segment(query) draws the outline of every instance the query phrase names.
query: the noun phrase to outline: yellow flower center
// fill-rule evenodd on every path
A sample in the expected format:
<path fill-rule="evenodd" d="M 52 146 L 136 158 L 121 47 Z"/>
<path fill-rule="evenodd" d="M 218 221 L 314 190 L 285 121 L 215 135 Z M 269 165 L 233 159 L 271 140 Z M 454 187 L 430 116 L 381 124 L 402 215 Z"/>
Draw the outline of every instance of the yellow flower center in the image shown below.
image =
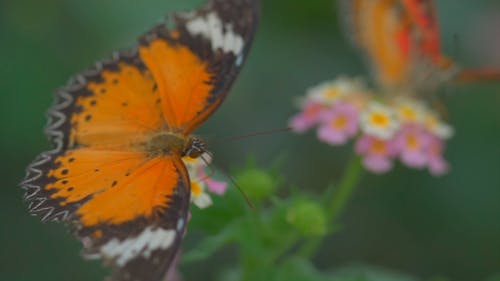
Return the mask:
<path fill-rule="evenodd" d="M 336 129 L 340 129 L 345 128 L 348 122 L 348 118 L 347 117 L 343 115 L 339 115 L 331 121 L 331 127 L 335 128 Z"/>
<path fill-rule="evenodd" d="M 428 117 L 427 115 L 426 122 L 425 121 L 427 128 L 432 130 L 433 129 L 437 126 L 438 122 L 438 119 L 435 117 L 431 115 L 429 115 Z"/>
<path fill-rule="evenodd" d="M 386 127 L 388 126 L 390 122 L 390 118 L 385 114 L 381 112 L 376 112 L 372 114 L 370 120 L 373 125 L 379 127 Z"/>
<path fill-rule="evenodd" d="M 402 106 L 400 109 L 400 115 L 402 119 L 410 121 L 415 121 L 417 116 L 417 115 L 416 111 L 412 108 L 408 106 Z"/>
<path fill-rule="evenodd" d="M 418 139 L 415 135 L 411 134 L 406 137 L 406 141 L 407 147 L 413 150 L 414 150 L 418 149 L 419 145 L 419 143 Z"/>
<path fill-rule="evenodd" d="M 324 98 L 328 100 L 333 100 L 339 97 L 340 96 L 340 92 L 337 88 L 331 87 L 330 87 L 324 90 Z"/>
<path fill-rule="evenodd" d="M 202 192 L 202 190 L 201 185 L 197 182 L 191 182 L 191 191 L 193 196 L 195 197 L 199 196 Z"/>
<path fill-rule="evenodd" d="M 371 145 L 371 147 L 372 153 L 377 154 L 385 154 L 386 150 L 386 145 L 384 141 L 378 140 L 374 140 Z"/>

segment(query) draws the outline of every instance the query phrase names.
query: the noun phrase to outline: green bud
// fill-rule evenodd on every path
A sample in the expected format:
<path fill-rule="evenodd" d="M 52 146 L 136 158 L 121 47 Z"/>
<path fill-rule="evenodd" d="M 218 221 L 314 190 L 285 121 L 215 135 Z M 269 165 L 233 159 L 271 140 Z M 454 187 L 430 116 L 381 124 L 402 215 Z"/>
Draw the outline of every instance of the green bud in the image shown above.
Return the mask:
<path fill-rule="evenodd" d="M 241 186 L 244 191 L 249 197 L 252 200 L 260 201 L 268 197 L 273 194 L 277 187 L 275 181 L 271 175 L 266 171 L 254 168 L 250 168 L 241 172 L 237 175 L 235 179 L 237 183 Z"/>
<path fill-rule="evenodd" d="M 326 216 L 323 210 L 319 204 L 315 202 L 308 200 L 302 199 L 292 203 L 290 207 L 287 211 L 286 219 L 288 223 L 297 229 L 302 235 L 307 236 L 321 236 L 326 234 L 327 230 L 327 225 Z"/>

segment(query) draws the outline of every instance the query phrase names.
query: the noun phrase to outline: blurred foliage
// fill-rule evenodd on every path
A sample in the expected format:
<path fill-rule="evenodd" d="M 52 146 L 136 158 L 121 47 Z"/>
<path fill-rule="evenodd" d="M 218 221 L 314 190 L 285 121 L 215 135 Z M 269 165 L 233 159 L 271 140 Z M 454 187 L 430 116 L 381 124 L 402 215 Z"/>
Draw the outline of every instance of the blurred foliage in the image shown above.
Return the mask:
<path fill-rule="evenodd" d="M 338 232 L 339 228 L 330 228 L 327 233 L 327 224 L 334 225 L 343 208 L 337 208 L 335 212 L 327 215 L 332 203 L 341 200 L 347 201 L 350 196 L 343 196 L 342 189 L 353 189 L 344 184 L 330 186 L 324 193 L 332 195 L 327 199 L 319 199 L 306 190 L 296 189 L 287 196 L 280 198 L 270 195 L 267 200 L 250 196 L 251 200 L 257 200 L 257 210 L 246 206 L 242 195 L 234 186 L 228 190 L 224 196 L 214 198 L 214 205 L 207 209 L 193 208 L 188 239 L 192 246 L 184 248 L 180 270 L 188 280 L 197 280 L 198 272 L 194 273 L 190 268 L 198 268 L 208 261 L 217 260 L 217 264 L 211 267 L 209 274 L 214 280 L 233 281 L 265 280 L 272 281 L 419 281 L 449 281 L 445 278 L 437 277 L 429 279 L 421 279 L 377 267 L 354 264 L 344 267 L 330 267 L 320 270 L 313 263 L 300 249 L 311 242 L 316 242 L 318 237 L 324 237 Z M 260 187 L 254 184 L 264 178 L 273 186 L 267 186 L 264 190 L 291 190 L 282 184 L 278 173 L 257 168 L 254 162 L 236 174 L 236 179 L 247 179 L 239 182 L 243 191 L 247 191 Z M 362 164 L 355 160 L 345 174 L 351 179 L 351 169 L 355 170 Z M 225 254 L 226 259 L 221 260 L 217 257 L 226 249 L 233 250 Z M 250 181 L 250 174 L 257 181 Z M 311 256 L 319 249 L 315 247 Z M 363 176 L 357 172 L 357 177 Z M 356 180 L 350 184 L 357 184 Z"/>
<path fill-rule="evenodd" d="M 456 281 L 486 280 L 500 271 L 500 112 L 500 85 L 495 82 L 463 86 L 449 86 L 443 90 L 442 99 L 448 108 L 450 121 L 458 132 L 446 152 L 453 169 L 449 175 L 439 179 L 432 178 L 426 174 L 399 168 L 389 176 L 380 177 L 370 176 L 365 179 L 342 220 L 342 231 L 327 239 L 314 261 L 318 268 L 336 271 L 352 263 L 365 264 L 407 272 L 418 280 L 426 280 L 437 275 Z M 82 280 L 101 280 L 105 273 L 98 262 L 84 262 L 77 254 L 81 247 L 61 225 L 42 225 L 37 218 L 30 218 L 21 200 L 22 192 L 17 186 L 24 174 L 24 167 L 39 153 L 50 148 L 41 131 L 45 123 L 44 113 L 51 103 L 53 90 L 64 84 L 71 75 L 89 66 L 97 59 L 105 57 L 115 49 L 133 46 L 135 38 L 154 24 L 168 12 L 177 9 L 194 7 L 204 1 L 128 0 L 87 1 L 65 0 L 0 0 L 0 86 L 1 170 L 3 187 L 0 198 L 2 228 L 0 232 L 0 280 L 27 281 Z M 238 82 L 222 107 L 199 133 L 209 139 L 215 139 L 285 126 L 287 119 L 293 111 L 292 98 L 302 94 L 307 87 L 342 74 L 368 74 L 360 57 L 344 38 L 337 22 L 335 6 L 331 0 L 263 0 L 263 19 L 251 56 Z M 308 190 L 320 190 L 338 177 L 348 158 L 348 149 L 335 149 L 318 143 L 313 136 L 297 137 L 287 133 L 235 142 L 213 142 L 211 148 L 219 162 L 229 167 L 241 166 L 247 154 L 254 153 L 261 163 L 268 163 L 286 151 L 288 156 L 281 170 L 284 181 Z M 498 0 L 436 0 L 442 25 L 442 36 L 446 52 L 463 64 L 476 65 L 492 62 L 463 46 L 472 46 L 480 50 L 482 43 L 468 42 L 483 16 L 500 11 Z M 225 275 L 229 279 L 220 279 L 212 274 L 212 269 L 231 260 L 236 249 L 229 247 L 201 263 L 196 263 L 196 270 L 184 268 L 190 280 L 229 280 L 234 275 L 229 269 Z M 234 216 L 245 216 L 245 201 L 223 197 L 210 212 L 219 212 L 203 223 L 220 227 L 212 229 L 214 235 L 222 233 L 226 222 Z M 314 275 L 317 271 L 303 260 L 290 261 L 289 268 Z M 203 238 L 193 230 L 183 245 L 189 250 Z M 208 214 L 196 212 L 193 219 L 203 220 Z M 352 273 L 353 280 L 365 280 L 363 274 Z M 205 247 L 219 248 L 216 241 Z M 375 270 L 375 275 L 392 276 Z"/>

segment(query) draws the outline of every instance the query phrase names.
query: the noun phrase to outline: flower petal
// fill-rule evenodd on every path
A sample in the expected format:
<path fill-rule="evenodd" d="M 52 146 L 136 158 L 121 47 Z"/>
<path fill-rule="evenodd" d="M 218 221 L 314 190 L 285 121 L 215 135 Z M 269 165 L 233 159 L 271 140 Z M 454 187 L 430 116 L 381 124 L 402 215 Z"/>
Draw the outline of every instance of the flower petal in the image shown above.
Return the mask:
<path fill-rule="evenodd" d="M 213 204 L 211 197 L 208 194 L 204 192 L 193 198 L 193 203 L 198 207 L 201 209 L 203 209 L 207 208 Z"/>
<path fill-rule="evenodd" d="M 218 195 L 222 195 L 226 192 L 228 185 L 226 182 L 220 181 L 215 180 L 210 178 L 206 178 L 205 182 L 209 191 Z"/>
<path fill-rule="evenodd" d="M 391 160 L 388 158 L 376 156 L 368 156 L 363 159 L 363 164 L 367 170 L 377 174 L 382 174 L 387 172 L 392 169 L 393 165 Z"/>

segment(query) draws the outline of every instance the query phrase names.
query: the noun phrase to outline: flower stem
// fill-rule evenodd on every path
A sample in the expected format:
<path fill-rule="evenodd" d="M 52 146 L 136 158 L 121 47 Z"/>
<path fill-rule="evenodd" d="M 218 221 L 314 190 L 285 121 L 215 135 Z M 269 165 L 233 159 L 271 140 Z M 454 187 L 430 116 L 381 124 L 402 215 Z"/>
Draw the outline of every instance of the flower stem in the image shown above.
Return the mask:
<path fill-rule="evenodd" d="M 336 224 L 337 220 L 343 212 L 353 192 L 361 180 L 363 173 L 363 169 L 360 157 L 353 157 L 348 165 L 341 181 L 337 187 L 331 184 L 326 193 L 325 199 L 323 203 L 328 220 L 332 224 Z M 298 252 L 298 255 L 305 258 L 311 258 L 316 252 L 324 238 L 325 237 L 316 237 L 306 240 Z"/>

